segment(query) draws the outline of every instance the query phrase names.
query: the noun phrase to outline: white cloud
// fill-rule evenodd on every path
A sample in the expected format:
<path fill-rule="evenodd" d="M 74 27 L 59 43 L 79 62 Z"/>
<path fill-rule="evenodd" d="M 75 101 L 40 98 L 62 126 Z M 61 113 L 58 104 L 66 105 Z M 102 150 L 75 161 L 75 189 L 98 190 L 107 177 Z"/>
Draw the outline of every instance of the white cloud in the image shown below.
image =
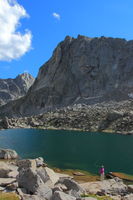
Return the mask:
<path fill-rule="evenodd" d="M 53 17 L 59 20 L 60 20 L 60 14 L 54 12 L 52 15 L 53 15 Z"/>
<path fill-rule="evenodd" d="M 0 0 L 0 60 L 3 61 L 9 61 L 20 57 L 23 55 L 30 49 L 31 45 L 31 40 L 32 36 L 30 31 L 29 30 L 25 30 L 25 33 L 23 34 L 18 31 L 17 30 L 17 29 L 20 24 L 19 20 L 22 18 L 27 17 L 28 17 L 28 15 L 25 9 L 14 0 Z"/>

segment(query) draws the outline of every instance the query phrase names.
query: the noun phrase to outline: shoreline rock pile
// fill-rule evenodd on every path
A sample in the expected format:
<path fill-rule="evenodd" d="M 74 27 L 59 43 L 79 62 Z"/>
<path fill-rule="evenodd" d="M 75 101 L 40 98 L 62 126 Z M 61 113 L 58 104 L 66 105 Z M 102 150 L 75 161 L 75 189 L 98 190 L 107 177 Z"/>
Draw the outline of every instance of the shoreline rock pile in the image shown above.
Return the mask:
<path fill-rule="evenodd" d="M 74 130 L 94 132 L 109 132 L 121 134 L 133 134 L 133 101 L 131 100 L 129 101 L 124 101 L 120 103 L 120 102 L 101 103 L 93 105 L 80 104 L 76 104 L 72 106 L 68 106 L 61 109 L 57 109 L 53 111 L 44 113 L 39 115 L 26 117 L 16 118 L 9 118 L 5 117 L 0 119 L 0 129 L 19 128 L 30 128 L 51 129 L 55 129 Z"/>
<path fill-rule="evenodd" d="M 106 196 L 106 199 L 122 200 L 133 200 L 133 185 L 125 185 L 121 179 L 117 178 L 101 181 L 92 182 L 88 182 L 80 184 L 73 180 L 73 178 L 65 174 L 60 174 L 55 172 L 51 169 L 47 167 L 42 158 L 31 159 L 19 160 L 12 160 L 4 162 L 5 155 L 3 157 L 3 161 L 0 162 L 0 192 L 13 192 L 17 194 L 21 200 L 96 200 L 98 196 Z M 6 152 L 13 156 L 8 156 L 8 158 L 13 159 L 15 158 L 14 154 L 10 154 L 11 150 L 1 149 L 0 151 Z M 92 195 L 97 195 L 97 197 L 88 197 Z M 89 196 L 87 197 L 82 197 L 84 196 Z"/>

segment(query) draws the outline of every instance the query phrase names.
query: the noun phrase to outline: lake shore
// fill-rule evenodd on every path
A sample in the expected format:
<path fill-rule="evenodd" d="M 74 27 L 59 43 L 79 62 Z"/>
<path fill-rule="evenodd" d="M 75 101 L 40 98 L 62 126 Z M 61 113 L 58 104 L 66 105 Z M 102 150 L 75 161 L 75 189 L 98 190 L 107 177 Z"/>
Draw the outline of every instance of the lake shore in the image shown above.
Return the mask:
<path fill-rule="evenodd" d="M 133 196 L 132 192 L 133 188 L 132 185 L 126 185 L 121 179 L 116 177 L 106 180 L 101 181 L 97 180 L 85 181 L 81 180 L 75 181 L 71 173 L 74 174 L 75 172 L 75 176 L 87 176 L 81 172 L 73 170 L 67 170 L 67 174 L 65 170 L 55 169 L 54 171 L 46 165 L 41 157 L 34 159 L 28 159 L 16 160 L 18 156 L 16 152 L 12 150 L 6 149 L 0 149 L 0 158 L 4 158 L 0 162 L 0 198 L 8 200 L 42 200 L 46 199 L 47 200 L 68 200 L 66 199 L 73 200 L 88 200 L 89 198 L 93 198 L 93 200 L 131 200 Z"/>
<path fill-rule="evenodd" d="M 49 129 L 58 130 L 73 130 L 87 132 L 103 132 L 108 133 L 128 135 L 132 135 L 133 133 L 133 105 L 132 107 L 133 102 L 132 100 L 128 101 L 108 103 L 103 103 L 92 105 L 85 105 L 79 104 L 59 109 L 57 109 L 33 116 L 22 117 L 16 118 L 1 117 L 0 120 L 0 129 L 25 128 Z"/>

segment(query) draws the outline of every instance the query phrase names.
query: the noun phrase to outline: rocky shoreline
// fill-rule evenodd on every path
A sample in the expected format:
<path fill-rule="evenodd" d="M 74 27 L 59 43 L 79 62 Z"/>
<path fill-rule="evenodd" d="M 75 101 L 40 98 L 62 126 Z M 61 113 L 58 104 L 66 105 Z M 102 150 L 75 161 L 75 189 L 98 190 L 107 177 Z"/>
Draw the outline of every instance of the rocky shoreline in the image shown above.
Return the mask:
<path fill-rule="evenodd" d="M 21 200 L 100 200 L 133 200 L 133 185 L 128 185 L 124 184 L 122 180 L 118 178 L 114 178 L 108 179 L 103 181 L 87 182 L 80 184 L 73 180 L 73 177 L 69 176 L 70 175 L 58 173 L 49 168 L 45 162 L 44 164 L 43 158 L 39 157 L 40 158 L 33 159 L 17 160 L 18 156 L 16 152 L 12 150 L 6 149 L 0 149 L 0 159 L 4 159 L 0 161 L 0 195 L 9 194 L 15 194 L 17 198 Z"/>
<path fill-rule="evenodd" d="M 21 128 L 30 128 L 51 129 L 74 130 L 93 132 L 105 132 L 123 134 L 127 135 L 132 134 L 133 134 L 133 100 L 128 100 L 128 101 L 104 103 L 100 103 L 92 105 L 81 104 L 77 104 L 63 108 L 59 109 L 55 109 L 54 111 L 45 112 L 45 113 L 34 116 L 26 117 L 13 118 L 1 117 L 0 122 L 0 129 Z"/>

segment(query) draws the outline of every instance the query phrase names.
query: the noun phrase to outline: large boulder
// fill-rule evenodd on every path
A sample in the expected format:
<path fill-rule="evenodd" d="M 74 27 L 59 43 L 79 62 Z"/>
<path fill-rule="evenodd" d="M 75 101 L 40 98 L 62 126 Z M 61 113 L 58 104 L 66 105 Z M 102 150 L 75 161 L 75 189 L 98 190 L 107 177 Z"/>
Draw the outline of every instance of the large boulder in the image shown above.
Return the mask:
<path fill-rule="evenodd" d="M 18 174 L 17 168 L 18 170 L 17 166 L 7 163 L 3 162 L 0 162 L 0 178 L 15 178 Z"/>
<path fill-rule="evenodd" d="M 0 149 L 0 159 L 17 159 L 18 157 L 18 155 L 16 151 L 15 150 L 7 149 Z"/>
<path fill-rule="evenodd" d="M 19 160 L 17 163 L 18 168 L 19 172 L 21 169 L 25 169 L 30 168 L 36 169 L 36 161 L 33 159 L 25 159 L 23 160 Z"/>
<path fill-rule="evenodd" d="M 41 184 L 43 184 L 43 182 L 39 176 L 37 174 L 35 170 L 31 168 L 26 168 L 25 170 L 23 167 L 23 169 L 19 171 L 19 174 L 17 178 L 18 184 L 20 188 L 21 188 L 21 187 L 26 189 L 27 193 L 32 194 L 34 194 L 36 191 L 37 193 L 37 191 Z"/>
<path fill-rule="evenodd" d="M 65 185 L 67 188 L 67 192 L 68 194 L 77 198 L 79 198 L 81 194 L 85 193 L 85 190 L 76 182 L 70 178 L 60 178 L 58 182 L 57 181 L 57 185 L 59 183 Z"/>
<path fill-rule="evenodd" d="M 43 168 L 44 167 L 41 167 L 37 169 L 37 173 L 45 184 L 46 185 L 50 187 L 53 187 L 55 183 L 59 180 L 59 176 L 51 169 L 47 167 Z"/>
<path fill-rule="evenodd" d="M 35 169 L 41 167 L 46 167 L 47 165 L 48 164 L 44 163 L 44 159 L 41 157 L 39 157 L 35 159 L 27 159 L 19 160 L 17 163 L 18 168 L 19 166 L 19 170 L 21 170 L 23 168 L 30 168 L 30 167 Z"/>
<path fill-rule="evenodd" d="M 7 178 L 10 171 L 11 172 L 12 171 L 6 163 L 2 162 L 0 162 L 0 178 Z"/>
<path fill-rule="evenodd" d="M 19 172 L 19 174 L 17 178 L 18 184 L 18 185 L 20 188 L 24 188 L 26 191 L 26 193 L 39 196 L 40 198 L 41 200 L 41 198 L 45 199 L 46 198 L 48 200 L 51 198 L 52 194 L 52 190 L 46 185 L 44 183 L 40 176 L 34 168 L 22 168 Z"/>
<path fill-rule="evenodd" d="M 51 200 L 52 194 L 52 189 L 48 187 L 44 184 L 45 185 L 41 185 L 38 189 L 36 193 L 35 193 L 39 198 L 45 200 L 43 199 L 50 200 Z"/>
<path fill-rule="evenodd" d="M 44 159 L 41 157 L 39 157 L 35 159 L 36 163 L 36 166 L 39 167 L 46 167 L 47 165 L 48 164 L 44 163 Z"/>
<path fill-rule="evenodd" d="M 58 182 L 59 183 L 64 184 L 67 188 L 68 190 L 72 190 L 70 189 L 74 190 L 78 191 L 76 192 L 81 191 L 82 194 L 84 191 L 84 189 L 75 181 L 70 178 L 60 178 Z"/>

